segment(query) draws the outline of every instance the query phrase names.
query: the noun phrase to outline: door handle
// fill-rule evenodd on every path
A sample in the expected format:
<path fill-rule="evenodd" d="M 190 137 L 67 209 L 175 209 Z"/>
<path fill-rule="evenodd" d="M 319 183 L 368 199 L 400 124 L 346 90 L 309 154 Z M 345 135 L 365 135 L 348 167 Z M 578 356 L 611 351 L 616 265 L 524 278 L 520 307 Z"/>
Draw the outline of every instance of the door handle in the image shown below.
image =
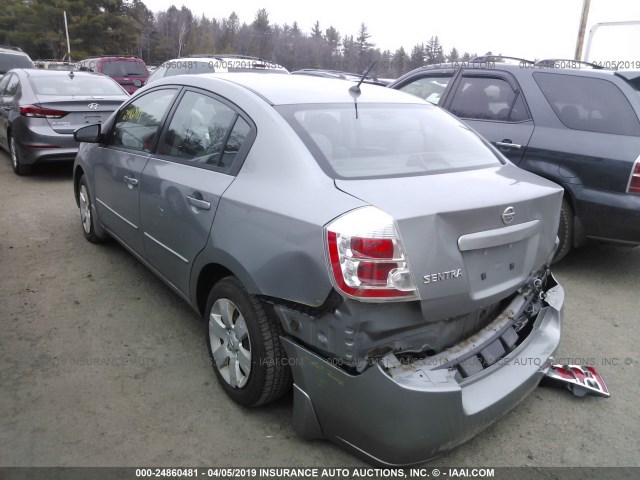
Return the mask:
<path fill-rule="evenodd" d="M 506 148 L 522 149 L 522 145 L 516 144 L 507 139 L 504 140 L 500 142 L 496 142 L 496 146 Z"/>
<path fill-rule="evenodd" d="M 193 206 L 197 208 L 205 210 L 210 210 L 211 206 L 210 202 L 190 196 L 186 196 L 187 200 L 188 203 Z"/>
<path fill-rule="evenodd" d="M 139 186 L 138 185 L 138 180 L 132 177 L 126 176 L 124 176 L 124 182 L 133 187 Z"/>

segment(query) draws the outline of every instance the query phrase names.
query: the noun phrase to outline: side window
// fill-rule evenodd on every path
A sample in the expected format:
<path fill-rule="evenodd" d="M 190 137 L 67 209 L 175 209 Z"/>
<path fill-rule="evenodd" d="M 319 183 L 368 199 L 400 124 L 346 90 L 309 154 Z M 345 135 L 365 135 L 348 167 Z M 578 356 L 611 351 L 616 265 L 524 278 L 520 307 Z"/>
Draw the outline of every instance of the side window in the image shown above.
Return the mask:
<path fill-rule="evenodd" d="M 0 96 L 6 96 L 6 93 L 5 93 L 7 85 L 8 85 L 9 81 L 13 75 L 5 75 L 0 81 Z"/>
<path fill-rule="evenodd" d="M 160 65 L 156 70 L 152 72 L 147 81 L 147 83 L 150 83 L 159 79 L 164 78 L 166 72 L 168 68 L 167 67 L 167 63 Z"/>
<path fill-rule="evenodd" d="M 245 120 L 240 117 L 238 117 L 230 134 L 222 155 L 220 162 L 220 166 L 226 169 L 230 168 L 250 133 L 251 129 L 250 125 Z"/>
<path fill-rule="evenodd" d="M 534 78 L 546 99 L 562 123 L 569 128 L 593 132 L 635 136 L 640 135 L 640 124 L 637 116 L 627 99 L 619 88 L 609 80 L 571 75 L 565 75 L 535 72 Z"/>
<path fill-rule="evenodd" d="M 188 74 L 188 69 L 187 62 L 183 61 L 174 61 L 166 62 L 167 70 L 164 76 L 166 77 L 184 74 Z"/>
<path fill-rule="evenodd" d="M 453 75 L 449 74 L 450 75 L 440 75 L 424 76 L 399 88 L 399 90 L 409 93 L 430 102 L 431 103 L 437 105 L 439 102 Z"/>
<path fill-rule="evenodd" d="M 224 168 L 230 167 L 235 157 L 250 129 L 244 120 L 240 118 L 236 122 L 237 114 L 233 109 L 221 102 L 213 98 L 196 92 L 188 91 L 183 95 L 157 153 L 174 157 L 181 160 L 207 165 Z M 247 128 L 242 127 L 243 122 Z"/>
<path fill-rule="evenodd" d="M 118 112 L 110 145 L 145 152 L 150 152 L 159 130 L 160 124 L 176 94 L 176 89 L 164 89 L 151 92 L 139 97 Z"/>
<path fill-rule="evenodd" d="M 3 94 L 5 96 L 12 96 L 16 95 L 19 91 L 19 87 L 20 85 L 18 76 L 14 74 L 12 74 L 6 86 L 5 90 Z"/>
<path fill-rule="evenodd" d="M 523 121 L 530 118 L 522 98 L 505 79 L 486 77 L 469 77 L 462 78 L 453 98 L 449 110 L 455 115 L 461 118 L 502 121 Z"/>

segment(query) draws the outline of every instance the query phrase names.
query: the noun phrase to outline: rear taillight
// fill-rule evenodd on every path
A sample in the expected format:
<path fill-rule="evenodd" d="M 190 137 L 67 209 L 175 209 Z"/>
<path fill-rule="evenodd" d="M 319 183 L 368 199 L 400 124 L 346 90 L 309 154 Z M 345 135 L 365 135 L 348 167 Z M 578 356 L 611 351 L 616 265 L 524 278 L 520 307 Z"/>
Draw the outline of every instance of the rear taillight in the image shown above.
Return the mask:
<path fill-rule="evenodd" d="M 28 117 L 36 118 L 40 118 L 57 119 L 66 116 L 68 112 L 51 109 L 42 107 L 38 105 L 29 105 L 25 106 L 19 106 L 20 115 Z"/>
<path fill-rule="evenodd" d="M 333 221 L 325 227 L 329 268 L 333 283 L 341 292 L 352 298 L 371 301 L 392 300 L 412 300 L 418 298 L 417 291 L 413 282 L 402 243 L 398 234 L 394 220 L 391 216 L 374 207 L 363 207 L 347 213 Z"/>
<path fill-rule="evenodd" d="M 640 194 L 640 157 L 636 161 L 632 170 L 627 189 L 627 192 L 630 193 Z"/>

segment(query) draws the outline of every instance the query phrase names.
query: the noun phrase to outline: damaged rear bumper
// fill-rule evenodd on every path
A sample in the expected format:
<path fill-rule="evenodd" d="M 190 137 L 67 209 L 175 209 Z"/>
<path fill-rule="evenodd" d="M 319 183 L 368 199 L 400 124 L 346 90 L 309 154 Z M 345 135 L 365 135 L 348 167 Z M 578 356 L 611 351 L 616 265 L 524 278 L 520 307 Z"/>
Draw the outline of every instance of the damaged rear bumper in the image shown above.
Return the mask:
<path fill-rule="evenodd" d="M 553 286 L 546 293 L 545 303 L 535 319 L 530 333 L 515 349 L 493 364 L 463 379 L 457 368 L 440 366 L 418 361 L 401 367 L 402 375 L 393 375 L 393 369 L 376 363 L 358 375 L 352 375 L 289 338 L 281 338 L 291 362 L 294 379 L 294 428 L 302 437 L 328 439 L 373 463 L 388 465 L 410 465 L 427 461 L 472 438 L 521 402 L 538 384 L 553 362 L 553 355 L 559 345 L 564 294 L 562 287 L 553 280 Z"/>

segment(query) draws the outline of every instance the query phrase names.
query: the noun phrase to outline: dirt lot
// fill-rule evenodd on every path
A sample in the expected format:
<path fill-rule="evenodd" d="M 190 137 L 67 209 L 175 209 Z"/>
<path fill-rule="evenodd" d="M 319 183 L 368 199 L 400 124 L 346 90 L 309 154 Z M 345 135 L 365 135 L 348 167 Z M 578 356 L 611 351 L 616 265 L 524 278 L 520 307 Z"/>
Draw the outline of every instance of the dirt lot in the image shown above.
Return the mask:
<path fill-rule="evenodd" d="M 6 154 L 0 153 L 0 466 L 258 466 L 359 466 L 364 464 L 326 441 L 303 442 L 291 428 L 291 397 L 253 411 L 235 406 L 218 386 L 207 361 L 203 322 L 193 311 L 121 247 L 114 243 L 98 246 L 85 242 L 72 194 L 71 165 L 48 167 L 22 179 L 13 175 Z M 563 390 L 540 388 L 505 418 L 468 443 L 430 464 L 434 466 L 640 466 L 638 399 L 640 395 L 639 368 L 640 320 L 640 250 L 593 243 L 573 254 L 554 270 L 566 291 L 565 323 L 559 357 L 580 359 L 598 365 L 613 394 L 608 400 L 593 397 L 578 399 Z"/>

